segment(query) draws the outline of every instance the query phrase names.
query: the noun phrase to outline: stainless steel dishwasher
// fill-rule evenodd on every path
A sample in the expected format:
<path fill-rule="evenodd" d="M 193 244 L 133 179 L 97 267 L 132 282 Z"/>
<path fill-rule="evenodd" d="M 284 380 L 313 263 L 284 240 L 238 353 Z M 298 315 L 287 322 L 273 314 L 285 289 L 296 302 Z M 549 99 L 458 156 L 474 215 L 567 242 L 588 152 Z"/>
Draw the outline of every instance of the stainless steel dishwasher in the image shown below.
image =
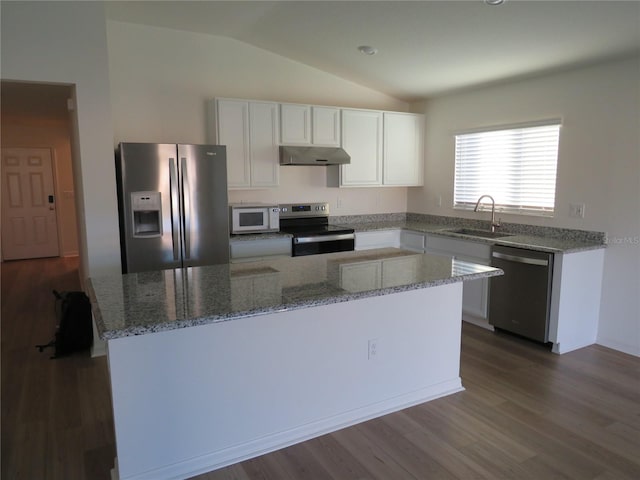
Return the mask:
<path fill-rule="evenodd" d="M 500 268 L 505 272 L 503 276 L 491 278 L 489 298 L 489 323 L 495 327 L 544 343 L 548 343 L 549 327 L 550 304 L 553 264 L 553 254 L 525 249 L 501 246 L 493 246 L 492 251 L 491 265 Z"/>

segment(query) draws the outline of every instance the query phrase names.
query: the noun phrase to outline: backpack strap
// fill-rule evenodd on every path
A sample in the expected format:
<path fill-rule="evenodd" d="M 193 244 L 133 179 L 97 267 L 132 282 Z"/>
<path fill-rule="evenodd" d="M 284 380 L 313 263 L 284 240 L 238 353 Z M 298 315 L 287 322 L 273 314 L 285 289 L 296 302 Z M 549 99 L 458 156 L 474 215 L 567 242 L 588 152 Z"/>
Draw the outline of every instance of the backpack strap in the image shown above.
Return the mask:
<path fill-rule="evenodd" d="M 35 345 L 35 349 L 36 347 L 41 353 L 46 348 L 55 347 L 56 342 L 55 338 L 48 343 L 47 344 Z"/>

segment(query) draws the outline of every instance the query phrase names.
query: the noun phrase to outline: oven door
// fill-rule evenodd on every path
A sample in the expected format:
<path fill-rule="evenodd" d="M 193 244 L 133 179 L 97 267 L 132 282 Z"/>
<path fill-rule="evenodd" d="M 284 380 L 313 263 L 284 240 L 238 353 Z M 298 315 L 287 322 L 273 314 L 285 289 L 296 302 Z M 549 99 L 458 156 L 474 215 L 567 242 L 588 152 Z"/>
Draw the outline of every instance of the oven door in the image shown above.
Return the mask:
<path fill-rule="evenodd" d="M 355 237 L 353 233 L 335 233 L 337 234 L 321 235 L 293 236 L 292 256 L 301 256 L 354 250 L 355 242 Z"/>

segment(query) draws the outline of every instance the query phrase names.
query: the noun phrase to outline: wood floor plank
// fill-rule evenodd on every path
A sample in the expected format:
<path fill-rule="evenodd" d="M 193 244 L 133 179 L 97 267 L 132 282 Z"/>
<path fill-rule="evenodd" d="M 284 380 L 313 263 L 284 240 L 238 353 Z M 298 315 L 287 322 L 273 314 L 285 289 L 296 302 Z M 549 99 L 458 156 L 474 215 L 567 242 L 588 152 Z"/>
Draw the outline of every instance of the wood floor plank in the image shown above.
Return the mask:
<path fill-rule="evenodd" d="M 380 480 L 390 479 L 407 480 L 416 480 L 416 477 L 400 464 L 384 449 L 375 443 L 369 441 L 366 435 L 365 436 L 360 429 L 353 427 L 331 433 L 341 445 L 351 453 L 354 457 Z"/>
<path fill-rule="evenodd" d="M 438 461 L 422 450 L 418 448 L 410 441 L 398 432 L 390 425 L 379 419 L 375 419 L 356 426 L 358 430 L 363 431 L 370 441 L 375 443 L 381 448 L 385 450 L 394 460 L 415 477 L 419 479 L 423 478 L 444 479 L 451 480 L 456 479 L 454 475 L 443 467 Z"/>
<path fill-rule="evenodd" d="M 301 480 L 331 480 L 331 475 L 323 466 L 303 444 L 297 444 L 281 450 L 280 450 L 276 456 L 279 461 L 288 471 L 293 473 L 294 478 Z"/>
<path fill-rule="evenodd" d="M 376 478 L 374 473 L 370 471 L 355 457 L 348 452 L 336 439 L 333 435 L 323 435 L 304 444 L 330 475 L 332 479 L 340 478 L 366 480 L 371 480 Z"/>
<path fill-rule="evenodd" d="M 464 454 L 462 450 L 442 440 L 442 438 L 432 433 L 427 429 L 423 429 L 407 433 L 405 437 L 410 441 L 418 448 L 432 456 L 447 470 L 453 474 L 455 478 L 464 479 L 488 479 L 493 477 L 495 473 L 488 470 L 468 456 Z"/>
<path fill-rule="evenodd" d="M 596 345 L 558 356 L 545 347 L 504 333 L 494 333 L 463 322 L 461 375 L 465 391 L 429 402 L 193 478 L 200 480 L 430 480 L 434 478 L 527 480 L 532 479 L 612 480 L 640 478 L 640 359 Z M 78 290 L 77 258 L 4 262 L 2 266 L 2 314 L 0 327 L 1 417 L 2 422 L 0 476 L 12 480 L 109 480 L 115 454 L 112 412 L 106 358 L 90 358 L 88 353 L 50 361 L 50 353 L 39 353 L 33 346 L 51 339 L 56 323 L 52 290 Z"/>

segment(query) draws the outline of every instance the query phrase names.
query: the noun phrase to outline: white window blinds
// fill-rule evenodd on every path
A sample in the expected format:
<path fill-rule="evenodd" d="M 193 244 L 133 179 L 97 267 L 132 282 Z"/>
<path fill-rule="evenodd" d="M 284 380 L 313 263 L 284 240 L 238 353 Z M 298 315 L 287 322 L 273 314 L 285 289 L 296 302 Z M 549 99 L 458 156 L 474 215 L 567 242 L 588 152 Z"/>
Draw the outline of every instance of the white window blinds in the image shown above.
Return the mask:
<path fill-rule="evenodd" d="M 557 119 L 543 124 L 528 125 L 484 131 L 459 134 L 455 136 L 455 169 L 454 208 L 463 209 L 472 209 L 481 195 L 490 194 L 495 200 L 497 210 L 512 213 L 546 216 L 553 216 L 555 199 L 557 161 L 560 123 Z"/>

